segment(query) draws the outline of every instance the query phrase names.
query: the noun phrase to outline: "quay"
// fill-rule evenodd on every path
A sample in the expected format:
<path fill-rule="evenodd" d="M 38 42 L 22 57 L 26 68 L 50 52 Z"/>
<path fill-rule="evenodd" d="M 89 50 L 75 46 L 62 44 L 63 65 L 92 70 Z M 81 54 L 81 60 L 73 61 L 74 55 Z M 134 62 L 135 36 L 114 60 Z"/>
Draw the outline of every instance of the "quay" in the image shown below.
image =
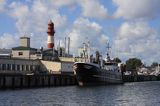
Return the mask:
<path fill-rule="evenodd" d="M 28 75 L 12 74 L 0 74 L 0 89 L 8 89 L 25 88 L 32 88 L 45 87 L 66 86 L 76 85 L 77 83 L 75 76 L 70 74 L 48 74 L 44 75 L 46 74 L 32 75 Z"/>
<path fill-rule="evenodd" d="M 26 75 L 18 74 L 0 74 L 0 89 L 10 89 L 32 88 L 50 87 L 66 86 L 70 86 L 77 85 L 77 83 L 76 76 L 73 74 L 69 74 L 63 73 L 65 74 L 60 73 L 62 74 L 40 74 L 34 75 L 30 74 Z M 151 81 L 160 81 L 160 76 L 151 75 L 147 76 L 143 75 L 134 76 L 130 75 L 124 75 L 123 78 L 124 83 L 127 82 L 134 82 Z"/>
<path fill-rule="evenodd" d="M 123 81 L 126 82 L 136 82 L 149 81 L 160 81 L 160 76 L 150 75 L 145 76 L 147 75 L 135 75 L 137 76 L 129 75 L 124 75 L 123 77 Z"/>

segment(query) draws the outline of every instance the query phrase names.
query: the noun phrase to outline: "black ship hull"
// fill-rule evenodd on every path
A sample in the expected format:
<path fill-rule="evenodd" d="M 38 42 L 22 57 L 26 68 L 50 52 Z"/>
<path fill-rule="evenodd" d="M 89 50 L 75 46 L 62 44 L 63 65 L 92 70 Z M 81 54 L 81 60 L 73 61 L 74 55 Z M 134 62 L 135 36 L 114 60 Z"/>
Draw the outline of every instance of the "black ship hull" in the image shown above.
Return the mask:
<path fill-rule="evenodd" d="M 121 84 L 123 83 L 122 76 L 120 75 L 116 75 L 113 73 L 103 73 L 104 71 L 102 69 L 95 65 L 84 63 L 75 63 L 74 66 L 74 72 L 76 76 L 78 83 L 80 86 L 89 85 L 100 85 L 115 84 Z"/>

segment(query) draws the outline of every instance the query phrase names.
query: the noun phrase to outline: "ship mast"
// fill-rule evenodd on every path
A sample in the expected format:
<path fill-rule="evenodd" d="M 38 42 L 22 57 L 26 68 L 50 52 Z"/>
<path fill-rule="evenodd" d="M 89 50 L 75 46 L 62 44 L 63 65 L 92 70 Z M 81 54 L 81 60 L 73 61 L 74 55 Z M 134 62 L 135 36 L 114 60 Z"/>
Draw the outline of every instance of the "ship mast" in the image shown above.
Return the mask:
<path fill-rule="evenodd" d="M 84 62 L 86 62 L 86 54 L 87 50 L 86 43 L 83 43 L 84 47 L 83 48 L 83 52 Z"/>
<path fill-rule="evenodd" d="M 108 42 L 107 44 L 107 48 L 106 46 L 107 50 L 107 62 L 111 61 L 110 60 L 109 51 L 111 47 L 110 46 Z"/>
<path fill-rule="evenodd" d="M 88 40 L 87 45 L 87 57 L 89 64 L 90 62 L 90 42 Z"/>
<path fill-rule="evenodd" d="M 87 43 L 83 43 L 84 47 L 83 46 L 83 51 L 84 55 L 83 53 L 85 62 L 90 62 L 90 42 L 88 41 Z"/>

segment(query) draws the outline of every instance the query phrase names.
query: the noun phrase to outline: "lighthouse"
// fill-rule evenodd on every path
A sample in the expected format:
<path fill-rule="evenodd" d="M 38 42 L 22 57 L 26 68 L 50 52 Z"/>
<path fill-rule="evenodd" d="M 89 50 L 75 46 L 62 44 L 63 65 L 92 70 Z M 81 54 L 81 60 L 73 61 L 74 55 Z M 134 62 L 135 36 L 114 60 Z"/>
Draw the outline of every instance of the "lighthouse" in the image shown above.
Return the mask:
<path fill-rule="evenodd" d="M 54 47 L 54 34 L 55 32 L 54 27 L 54 23 L 50 20 L 48 24 L 48 31 L 47 32 L 48 36 L 47 45 L 48 49 L 53 49 Z"/>

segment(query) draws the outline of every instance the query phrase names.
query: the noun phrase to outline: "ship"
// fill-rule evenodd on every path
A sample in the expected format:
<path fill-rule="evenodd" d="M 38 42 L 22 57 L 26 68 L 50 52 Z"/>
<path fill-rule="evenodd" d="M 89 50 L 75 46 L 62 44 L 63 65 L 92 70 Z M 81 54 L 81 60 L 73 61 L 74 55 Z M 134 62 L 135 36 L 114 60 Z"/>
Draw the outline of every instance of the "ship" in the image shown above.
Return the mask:
<path fill-rule="evenodd" d="M 73 66 L 73 70 L 75 75 L 78 82 L 79 87 L 80 86 L 91 85 L 100 85 L 117 84 L 123 84 L 123 80 L 122 75 L 123 73 L 120 67 L 117 62 L 114 61 L 110 59 L 109 52 L 110 47 L 109 46 L 109 42 L 107 45 L 107 56 L 106 60 L 103 60 L 101 56 L 101 61 L 98 63 L 93 62 L 89 61 L 79 62 L 75 62 Z"/>

